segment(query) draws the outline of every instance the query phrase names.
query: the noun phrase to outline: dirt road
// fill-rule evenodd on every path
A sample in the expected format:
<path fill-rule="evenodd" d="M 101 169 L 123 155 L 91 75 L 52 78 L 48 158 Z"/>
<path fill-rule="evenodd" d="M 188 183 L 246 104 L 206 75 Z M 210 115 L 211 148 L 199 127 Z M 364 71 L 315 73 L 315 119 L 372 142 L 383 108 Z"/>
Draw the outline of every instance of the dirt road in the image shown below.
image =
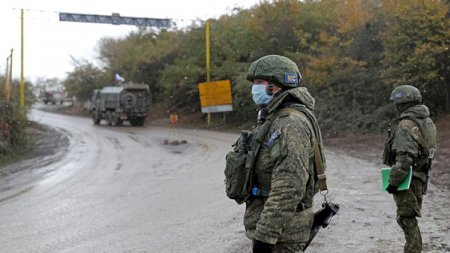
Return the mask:
<path fill-rule="evenodd" d="M 34 111 L 33 120 L 52 126 L 68 139 L 68 145 L 49 163 L 39 163 L 39 158 L 26 164 L 30 169 L 0 179 L 0 185 L 9 185 L 0 191 L 0 244 L 5 252 L 250 252 L 250 241 L 245 238 L 242 223 L 244 209 L 225 197 L 223 181 L 224 156 L 237 136 L 234 134 L 195 130 L 181 130 L 153 127 L 147 128 L 95 126 L 86 118 L 66 116 Z M 395 208 L 391 195 L 381 192 L 378 165 L 328 151 L 327 158 L 330 194 L 327 198 L 341 205 L 341 211 L 329 227 L 321 231 L 307 252 L 401 252 L 403 241 L 402 234 L 395 221 Z M 449 194 L 431 185 L 424 203 L 423 217 L 420 221 L 426 252 L 450 252 L 450 221 L 447 202 Z M 187 140 L 187 144 L 175 146 L 163 145 L 165 139 L 173 140 L 178 139 Z M 316 196 L 317 209 L 322 199 Z M 28 175 L 29 180 L 21 180 Z"/>

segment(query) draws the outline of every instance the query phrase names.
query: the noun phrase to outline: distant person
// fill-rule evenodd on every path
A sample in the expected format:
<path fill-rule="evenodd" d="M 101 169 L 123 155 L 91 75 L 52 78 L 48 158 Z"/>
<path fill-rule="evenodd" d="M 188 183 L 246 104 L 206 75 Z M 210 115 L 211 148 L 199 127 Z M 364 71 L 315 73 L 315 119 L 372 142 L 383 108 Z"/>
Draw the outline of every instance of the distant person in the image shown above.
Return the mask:
<path fill-rule="evenodd" d="M 413 253 L 422 252 L 422 240 L 421 235 L 416 217 L 421 217 L 422 200 L 427 188 L 429 171 L 436 146 L 436 127 L 431 119 L 428 107 L 422 103 L 422 97 L 419 91 L 416 87 L 408 85 L 401 85 L 393 90 L 390 100 L 394 102 L 399 116 L 399 123 L 397 128 L 387 141 L 385 147 L 386 147 L 383 156 L 384 163 L 392 167 L 389 185 L 386 190 L 393 195 L 397 208 L 397 221 L 405 235 L 406 243 L 404 247 L 404 252 Z M 397 191 L 398 185 L 406 179 L 410 166 L 412 169 L 412 178 L 409 190 Z"/>
<path fill-rule="evenodd" d="M 237 201 L 246 203 L 244 222 L 247 237 L 253 241 L 253 252 L 302 252 L 310 236 L 314 215 L 313 208 L 313 197 L 318 190 L 318 183 L 325 184 L 325 174 L 319 172 L 321 179 L 320 183 L 314 168 L 317 162 L 323 171 L 325 167 L 325 161 L 320 130 L 313 112 L 315 101 L 306 88 L 301 86 L 302 77 L 296 64 L 291 60 L 285 57 L 277 55 L 269 55 L 261 58 L 252 63 L 246 78 L 253 83 L 252 88 L 253 100 L 259 108 L 258 119 L 259 125 L 251 131 L 243 132 L 243 136 L 235 143 L 235 152 L 230 152 L 227 156 L 227 167 L 239 166 L 241 159 L 240 154 L 245 154 L 245 166 L 251 169 L 251 191 L 249 195 Z M 234 187 L 235 178 L 227 182 L 227 192 Z"/>

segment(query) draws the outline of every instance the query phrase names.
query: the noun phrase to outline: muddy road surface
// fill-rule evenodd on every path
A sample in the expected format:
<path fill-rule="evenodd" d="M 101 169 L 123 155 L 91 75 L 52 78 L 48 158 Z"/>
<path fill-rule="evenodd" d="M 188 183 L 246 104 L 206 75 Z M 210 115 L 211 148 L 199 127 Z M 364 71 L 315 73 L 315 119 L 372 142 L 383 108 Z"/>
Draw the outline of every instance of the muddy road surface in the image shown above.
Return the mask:
<path fill-rule="evenodd" d="M 225 197 L 223 179 L 224 158 L 238 134 L 151 127 L 125 127 L 93 126 L 91 119 L 33 111 L 32 119 L 53 128 L 67 139 L 65 146 L 54 155 L 20 162 L 13 166 L 24 166 L 29 168 L 0 179 L 0 251 L 7 252 L 250 252 L 250 242 L 244 235 L 242 220 L 244 209 Z M 328 151 L 327 158 L 330 193 L 328 199 L 341 205 L 340 215 L 334 217 L 330 226 L 320 231 L 307 252 L 402 252 L 403 235 L 395 220 L 395 207 L 391 196 L 380 191 L 379 165 Z M 450 212 L 448 201 L 449 193 L 438 189 L 431 184 L 429 194 L 425 197 L 423 213 L 420 223 L 426 252 L 450 252 Z M 165 140 L 186 140 L 188 144 L 174 145 L 164 145 Z M 319 208 L 322 198 L 317 194 L 315 210 Z"/>

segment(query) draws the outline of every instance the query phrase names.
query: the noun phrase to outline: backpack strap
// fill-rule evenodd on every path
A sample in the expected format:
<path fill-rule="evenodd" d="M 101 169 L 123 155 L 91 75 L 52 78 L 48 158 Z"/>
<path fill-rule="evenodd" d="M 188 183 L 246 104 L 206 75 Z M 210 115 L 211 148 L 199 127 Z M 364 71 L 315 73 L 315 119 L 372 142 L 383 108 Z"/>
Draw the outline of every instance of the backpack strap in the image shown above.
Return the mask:
<path fill-rule="evenodd" d="M 316 142 L 314 146 L 314 165 L 315 173 L 317 177 L 320 191 L 327 191 L 326 175 L 325 173 L 326 165 L 323 153 L 322 146 L 323 148 L 322 141 L 321 132 L 316 119 L 312 112 L 305 107 L 305 106 L 300 104 L 296 104 L 294 108 L 290 107 L 279 110 L 299 115 L 300 114 L 307 116 L 314 129 L 313 128 L 316 139 Z"/>

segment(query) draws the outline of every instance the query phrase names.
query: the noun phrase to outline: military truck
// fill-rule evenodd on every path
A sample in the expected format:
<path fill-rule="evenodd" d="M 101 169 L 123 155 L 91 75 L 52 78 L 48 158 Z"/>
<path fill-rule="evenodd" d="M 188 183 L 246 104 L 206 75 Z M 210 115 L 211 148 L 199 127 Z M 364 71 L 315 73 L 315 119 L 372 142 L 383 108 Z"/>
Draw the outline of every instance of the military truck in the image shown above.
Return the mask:
<path fill-rule="evenodd" d="M 151 105 L 151 96 L 149 86 L 145 84 L 126 83 L 116 86 L 108 86 L 93 91 L 91 102 L 91 110 L 94 124 L 99 125 L 102 119 L 106 121 L 108 125 L 119 126 L 125 121 L 129 121 L 132 126 L 143 126 Z"/>
<path fill-rule="evenodd" d="M 51 91 L 46 91 L 43 97 L 43 102 L 46 104 L 50 103 L 54 105 L 57 103 L 62 104 L 63 104 L 64 100 L 64 98 L 60 93 Z"/>
<path fill-rule="evenodd" d="M 53 92 L 46 91 L 48 92 L 45 92 L 43 99 L 43 101 L 45 104 L 52 103 L 53 105 L 57 103 L 56 102 Z"/>

